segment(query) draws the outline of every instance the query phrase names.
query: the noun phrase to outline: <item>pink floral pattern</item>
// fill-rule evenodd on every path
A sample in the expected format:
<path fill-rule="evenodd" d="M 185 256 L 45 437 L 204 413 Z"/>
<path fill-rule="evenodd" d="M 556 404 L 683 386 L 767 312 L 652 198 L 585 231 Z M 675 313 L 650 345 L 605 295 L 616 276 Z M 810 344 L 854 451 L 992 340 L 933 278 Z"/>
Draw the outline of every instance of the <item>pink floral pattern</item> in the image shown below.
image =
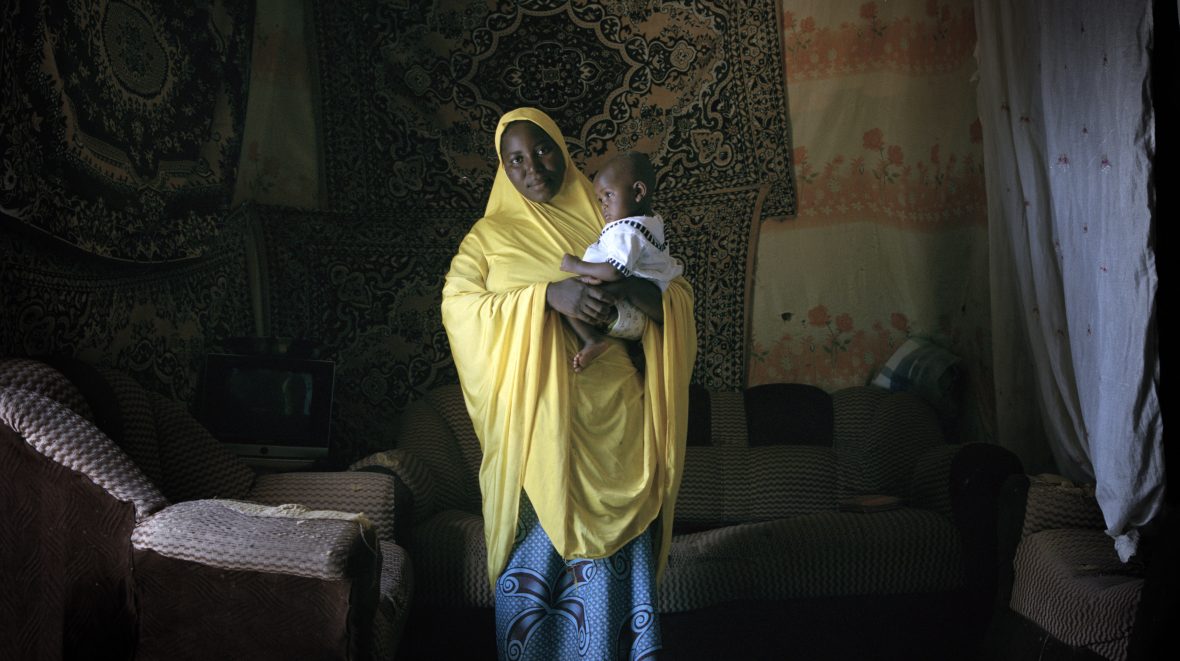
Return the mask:
<path fill-rule="evenodd" d="M 833 316 L 824 304 L 809 309 L 805 320 L 798 322 L 798 328 L 784 333 L 778 342 L 766 347 L 756 342 L 752 351 L 751 383 L 798 382 L 823 384 L 832 389 L 863 384 L 910 334 L 909 320 L 903 312 L 891 313 L 888 326 L 877 319 L 866 328 L 857 329 L 853 316 L 845 311 Z"/>
<path fill-rule="evenodd" d="M 970 3 L 930 0 L 922 14 L 892 16 L 899 11 L 887 11 L 887 3 L 869 2 L 861 4 L 856 21 L 821 27 L 813 16 L 799 17 L 794 11 L 784 11 L 782 17 L 788 81 L 823 78 L 853 73 L 888 71 L 930 73 L 955 69 L 964 57 L 970 57 L 975 41 L 974 13 Z"/>
<path fill-rule="evenodd" d="M 881 128 L 873 127 L 863 133 L 863 152 L 850 155 L 838 153 L 822 164 L 813 164 L 806 144 L 794 147 L 800 218 L 815 218 L 830 221 L 870 217 L 881 223 L 917 228 L 955 224 L 986 224 L 986 193 L 983 180 L 981 159 L 973 152 L 960 155 L 953 153 L 944 154 L 942 145 L 938 143 L 920 147 L 929 154 L 929 158 L 907 160 L 903 145 L 889 142 Z M 961 128 L 972 143 L 976 143 L 977 121 Z"/>
<path fill-rule="evenodd" d="M 879 0 L 846 4 L 799 0 L 782 13 L 785 65 L 793 117 L 798 215 L 777 228 L 764 228 L 760 241 L 755 316 L 747 382 L 751 383 L 806 382 L 830 390 L 867 383 L 908 336 L 933 336 L 963 359 L 979 409 L 991 410 L 990 324 L 985 261 L 974 259 L 976 241 L 986 241 L 986 201 L 982 156 L 982 127 L 974 108 L 974 87 L 969 84 L 975 40 L 974 13 L 971 0 Z M 954 104 L 934 104 L 943 95 L 956 95 Z M 878 276 L 877 270 L 899 264 L 905 268 Z M 889 75 L 889 86 L 880 86 L 878 73 Z M 948 287 L 963 292 L 960 298 L 945 295 Z M 908 252 L 921 245 L 929 251 Z"/>

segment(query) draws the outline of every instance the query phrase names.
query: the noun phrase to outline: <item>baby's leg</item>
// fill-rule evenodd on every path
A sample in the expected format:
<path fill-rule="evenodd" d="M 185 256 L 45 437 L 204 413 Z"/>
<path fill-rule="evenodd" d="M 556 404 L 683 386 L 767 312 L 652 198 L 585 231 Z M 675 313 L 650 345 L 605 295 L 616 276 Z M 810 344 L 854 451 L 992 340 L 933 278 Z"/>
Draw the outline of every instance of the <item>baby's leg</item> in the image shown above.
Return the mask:
<path fill-rule="evenodd" d="M 573 357 L 572 366 L 575 372 L 579 372 L 590 364 L 590 362 L 606 349 L 608 341 L 603 333 L 593 325 L 578 319 L 566 317 L 567 321 L 583 343 L 582 349 Z"/>

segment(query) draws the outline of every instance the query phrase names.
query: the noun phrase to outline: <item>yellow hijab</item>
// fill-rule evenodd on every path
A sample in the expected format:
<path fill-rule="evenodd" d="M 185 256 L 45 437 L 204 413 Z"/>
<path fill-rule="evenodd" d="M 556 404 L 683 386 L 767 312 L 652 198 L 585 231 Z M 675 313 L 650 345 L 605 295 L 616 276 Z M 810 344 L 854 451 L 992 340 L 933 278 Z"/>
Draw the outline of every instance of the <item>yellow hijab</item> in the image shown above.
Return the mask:
<path fill-rule="evenodd" d="M 604 225 L 591 182 L 572 163 L 561 132 L 547 114 L 525 107 L 503 115 L 494 134 L 498 156 L 502 131 L 513 121 L 533 121 L 557 143 L 567 164 L 561 188 L 548 204 L 529 201 L 516 190 L 499 164 L 485 213 L 464 238 L 448 272 L 443 291 L 442 315 L 468 410 L 483 450 L 480 475 L 489 577 L 494 582 L 505 567 L 514 542 L 521 489 L 525 490 L 557 552 L 567 559 L 608 557 L 641 533 L 663 512 L 659 557 L 660 574 L 666 563 L 674 504 L 681 477 L 687 421 L 688 385 L 696 351 L 691 288 L 682 277 L 674 281 L 663 296 L 664 324 L 649 323 L 642 339 L 646 357 L 645 375 L 637 373 L 622 346 L 613 345 L 584 370 L 576 374 L 569 363 L 579 344 L 558 313 L 546 307 L 547 284 L 571 276 L 558 268 L 563 253 L 582 254 Z"/>

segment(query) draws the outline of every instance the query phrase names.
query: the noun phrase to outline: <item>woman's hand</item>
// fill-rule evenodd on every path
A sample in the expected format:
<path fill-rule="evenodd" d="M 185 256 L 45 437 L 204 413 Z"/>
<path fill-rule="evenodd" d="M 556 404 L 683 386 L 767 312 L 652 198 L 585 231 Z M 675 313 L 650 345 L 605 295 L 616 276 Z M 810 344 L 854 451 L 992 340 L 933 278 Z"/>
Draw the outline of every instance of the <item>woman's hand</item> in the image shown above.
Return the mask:
<path fill-rule="evenodd" d="M 618 295 L 604 288 L 585 284 L 576 277 L 549 283 L 546 293 L 546 302 L 550 308 L 569 317 L 578 319 L 596 325 L 602 325 L 611 322 L 615 315 L 614 305 Z"/>

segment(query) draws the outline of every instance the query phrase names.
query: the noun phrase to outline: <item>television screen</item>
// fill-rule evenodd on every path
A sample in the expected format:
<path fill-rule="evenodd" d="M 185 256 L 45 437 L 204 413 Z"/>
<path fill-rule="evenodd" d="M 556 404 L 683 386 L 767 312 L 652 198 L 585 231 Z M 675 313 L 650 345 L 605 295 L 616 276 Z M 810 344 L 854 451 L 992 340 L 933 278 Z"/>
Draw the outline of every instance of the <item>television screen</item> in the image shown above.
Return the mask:
<path fill-rule="evenodd" d="M 326 455 L 330 439 L 330 422 L 334 373 L 334 364 L 330 361 L 260 355 L 211 354 L 207 356 L 203 379 L 200 417 L 211 433 L 238 454 L 276 459 L 289 458 L 315 458 Z"/>

